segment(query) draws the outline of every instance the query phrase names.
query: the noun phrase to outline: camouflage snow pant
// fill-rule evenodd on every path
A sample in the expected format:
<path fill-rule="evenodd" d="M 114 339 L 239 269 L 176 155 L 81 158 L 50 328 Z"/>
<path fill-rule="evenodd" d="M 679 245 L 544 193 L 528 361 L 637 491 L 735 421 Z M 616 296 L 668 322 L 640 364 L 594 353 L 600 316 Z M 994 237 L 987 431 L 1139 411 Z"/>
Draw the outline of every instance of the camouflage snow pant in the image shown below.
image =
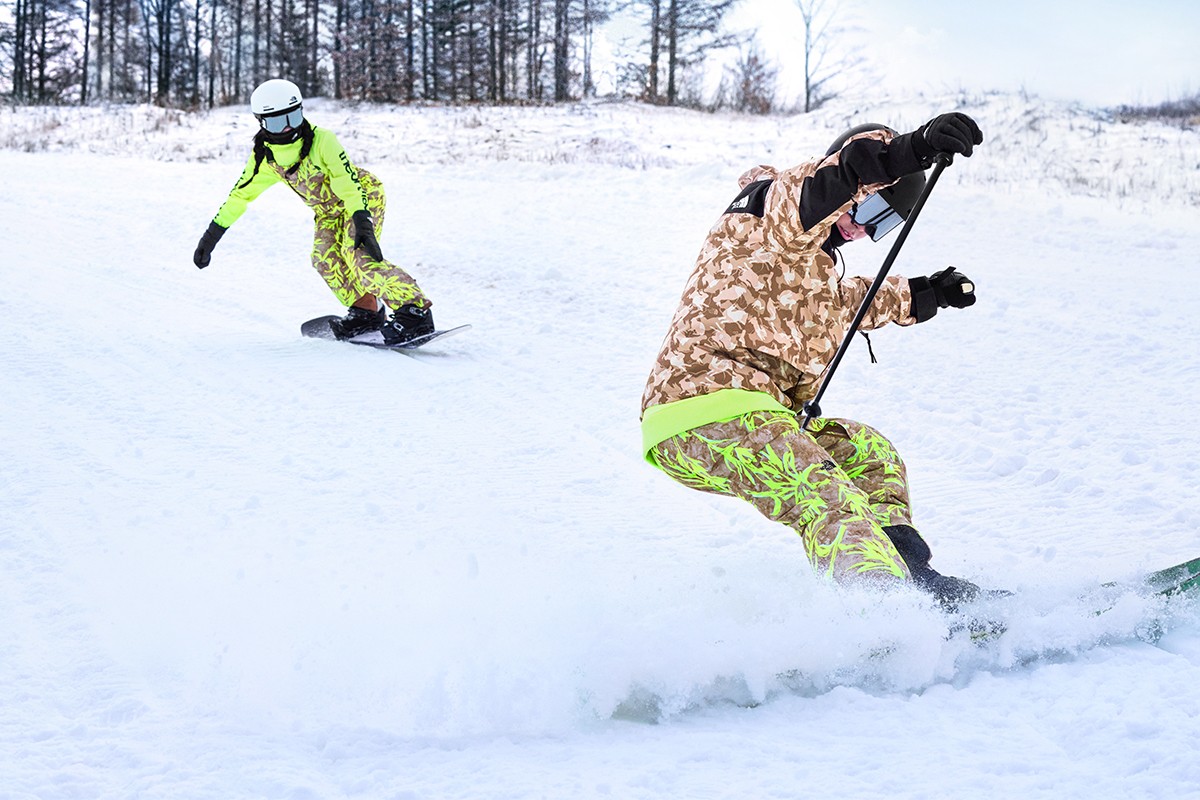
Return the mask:
<path fill-rule="evenodd" d="M 388 261 L 375 261 L 364 250 L 354 248 L 355 226 L 350 214 L 329 215 L 319 208 L 314 220 L 315 224 L 312 264 L 344 306 L 349 306 L 364 295 L 374 295 L 394 310 L 407 303 L 415 303 L 420 306 L 432 306 L 409 273 Z M 386 205 L 386 200 L 382 184 L 377 178 L 364 170 L 358 172 L 362 186 L 367 191 L 368 206 L 377 239 L 381 236 Z"/>
<path fill-rule="evenodd" d="M 731 420 L 705 425 L 670 438 L 656 446 L 654 455 L 660 468 L 682 484 L 700 490 L 749 500 L 764 516 L 793 528 L 802 538 L 808 559 L 817 571 L 838 580 L 910 578 L 907 568 L 882 526 L 911 524 L 905 466 L 892 445 L 875 429 L 849 420 L 815 419 L 809 431 L 802 430 L 799 418 L 790 413 L 758 411 Z"/>

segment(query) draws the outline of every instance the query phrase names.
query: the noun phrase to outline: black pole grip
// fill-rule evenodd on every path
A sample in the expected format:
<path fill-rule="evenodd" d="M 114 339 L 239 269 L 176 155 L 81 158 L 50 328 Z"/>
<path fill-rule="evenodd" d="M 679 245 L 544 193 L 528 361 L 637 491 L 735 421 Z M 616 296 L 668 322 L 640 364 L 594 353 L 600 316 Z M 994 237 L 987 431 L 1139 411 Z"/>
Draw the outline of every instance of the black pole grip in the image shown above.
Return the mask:
<path fill-rule="evenodd" d="M 807 430 L 810 421 L 814 418 L 820 416 L 820 402 L 837 368 L 889 272 L 918 216 L 944 168 L 952 163 L 952 155 L 948 153 L 939 153 L 933 170 L 891 249 L 869 289 L 835 355 L 826 369 L 823 379 L 814 397 L 804 404 L 804 417 L 801 424 L 802 429 Z"/>

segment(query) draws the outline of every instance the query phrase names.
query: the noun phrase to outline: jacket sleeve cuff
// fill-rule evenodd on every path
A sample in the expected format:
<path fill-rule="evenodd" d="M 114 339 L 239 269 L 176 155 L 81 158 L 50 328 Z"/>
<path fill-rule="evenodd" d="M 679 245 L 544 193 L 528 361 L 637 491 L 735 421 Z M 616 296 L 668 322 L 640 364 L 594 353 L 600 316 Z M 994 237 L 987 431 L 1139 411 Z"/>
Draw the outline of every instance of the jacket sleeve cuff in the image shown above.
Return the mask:
<path fill-rule="evenodd" d="M 934 317 L 939 307 L 937 302 L 936 295 L 928 278 L 924 277 L 908 278 L 911 297 L 911 307 L 912 315 L 918 323 L 924 322 Z"/>
<path fill-rule="evenodd" d="M 920 130 L 900 135 L 893 138 L 888 147 L 888 170 L 898 178 L 908 174 L 928 169 L 931 165 L 936 154 L 924 141 Z"/>

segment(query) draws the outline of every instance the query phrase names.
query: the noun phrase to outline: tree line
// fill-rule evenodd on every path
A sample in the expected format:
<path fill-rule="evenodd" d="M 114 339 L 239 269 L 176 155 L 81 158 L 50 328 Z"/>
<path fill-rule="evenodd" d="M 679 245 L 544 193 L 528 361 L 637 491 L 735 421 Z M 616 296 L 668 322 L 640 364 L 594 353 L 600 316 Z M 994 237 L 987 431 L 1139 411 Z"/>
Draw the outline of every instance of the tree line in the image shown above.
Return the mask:
<path fill-rule="evenodd" d="M 735 38 L 722 32 L 722 21 L 736 0 L 8 0 L 0 6 L 0 91 L 19 104 L 143 102 L 178 108 L 202 108 L 246 101 L 253 86 L 270 77 L 288 77 L 309 96 L 388 102 L 560 102 L 596 95 L 593 61 L 594 31 L 617 13 L 633 22 L 643 41 L 618 71 L 616 93 L 673 106 L 695 99 L 686 77 L 710 49 L 735 44 Z"/>

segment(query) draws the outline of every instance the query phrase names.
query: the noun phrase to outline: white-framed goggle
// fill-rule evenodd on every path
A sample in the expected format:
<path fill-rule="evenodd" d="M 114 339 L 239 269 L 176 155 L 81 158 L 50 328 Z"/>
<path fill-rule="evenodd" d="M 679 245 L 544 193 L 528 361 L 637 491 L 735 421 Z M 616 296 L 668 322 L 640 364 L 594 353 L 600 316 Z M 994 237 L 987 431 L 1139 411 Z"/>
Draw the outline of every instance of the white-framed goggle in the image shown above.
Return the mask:
<path fill-rule="evenodd" d="M 297 105 L 288 109 L 270 114 L 256 115 L 263 129 L 270 133 L 281 133 L 288 128 L 298 129 L 303 121 L 303 114 L 301 105 Z"/>

